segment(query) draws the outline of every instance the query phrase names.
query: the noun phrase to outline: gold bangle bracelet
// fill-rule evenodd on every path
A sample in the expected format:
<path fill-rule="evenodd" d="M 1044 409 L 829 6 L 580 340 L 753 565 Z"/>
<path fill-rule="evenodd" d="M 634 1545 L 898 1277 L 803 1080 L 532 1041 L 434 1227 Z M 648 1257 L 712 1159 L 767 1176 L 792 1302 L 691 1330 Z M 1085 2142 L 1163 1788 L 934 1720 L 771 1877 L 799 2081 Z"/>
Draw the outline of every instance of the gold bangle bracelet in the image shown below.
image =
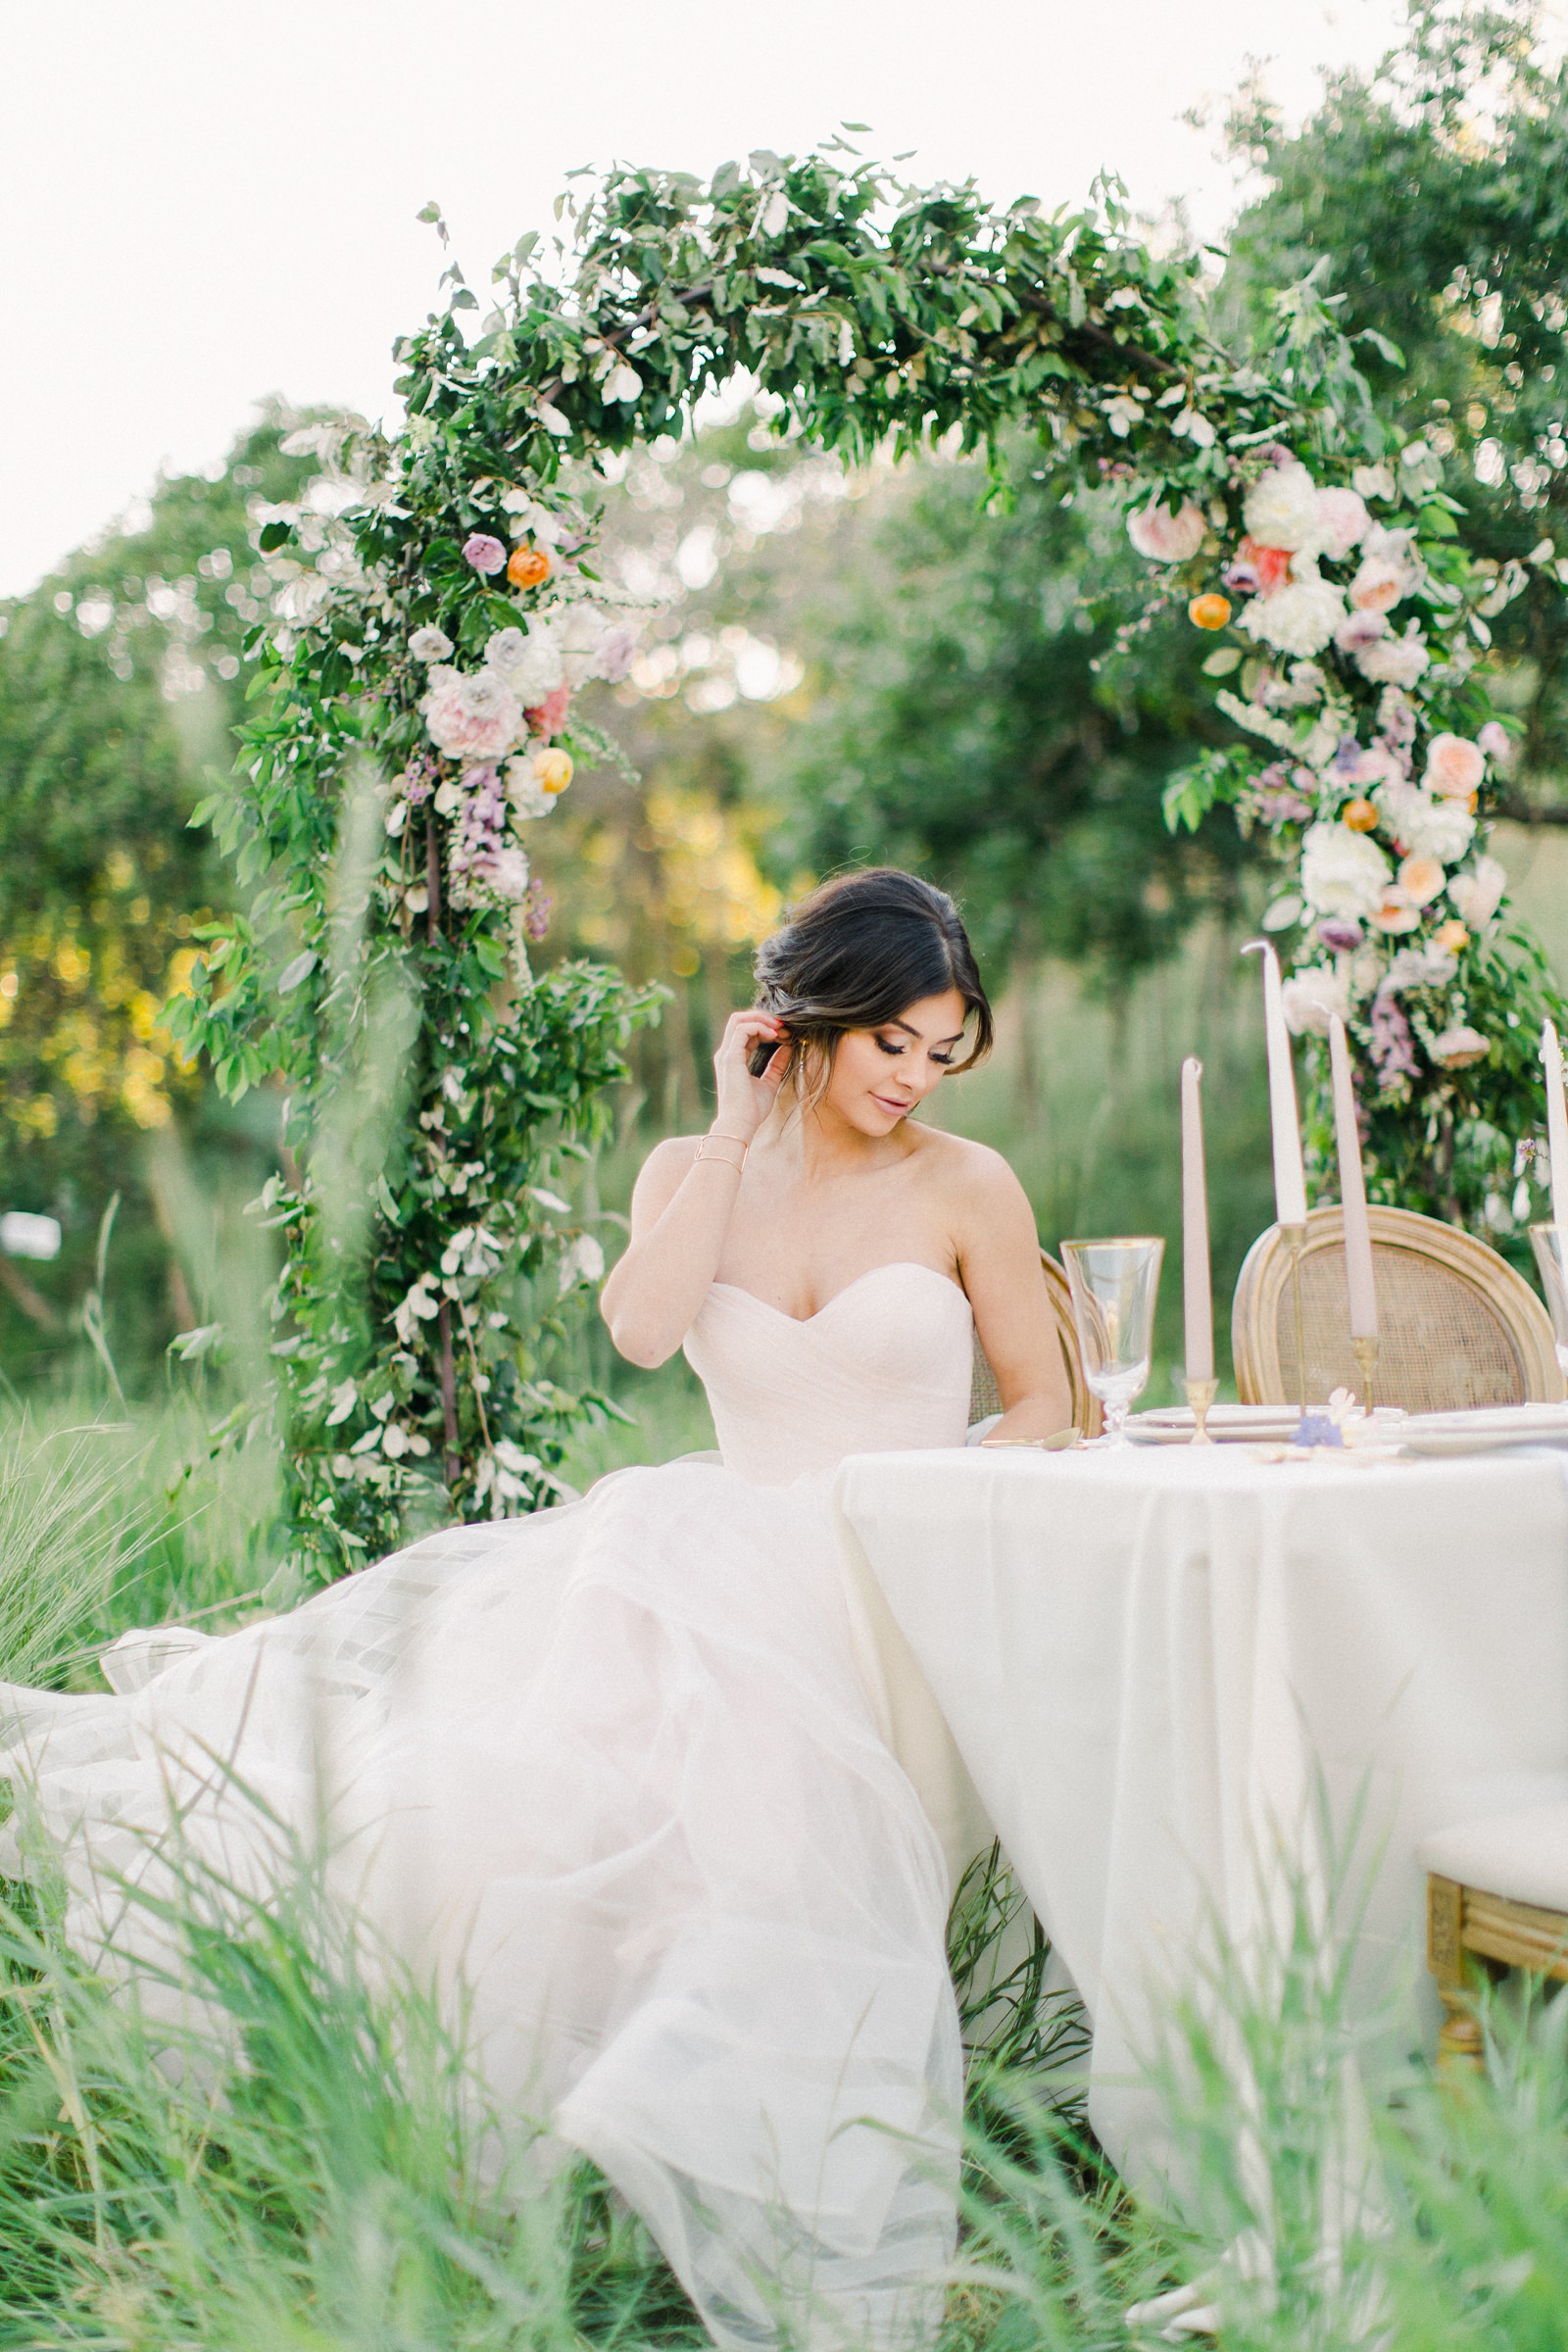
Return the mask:
<path fill-rule="evenodd" d="M 708 1134 L 700 1141 L 694 1159 L 700 1161 L 707 1157 L 714 1157 L 718 1163 L 730 1168 L 738 1174 L 743 1172 L 750 1144 L 741 1139 L 722 1135 Z M 729 1144 L 738 1146 L 741 1155 L 739 1161 L 730 1161 L 720 1153 L 710 1152 L 710 1147 L 716 1144 Z"/>

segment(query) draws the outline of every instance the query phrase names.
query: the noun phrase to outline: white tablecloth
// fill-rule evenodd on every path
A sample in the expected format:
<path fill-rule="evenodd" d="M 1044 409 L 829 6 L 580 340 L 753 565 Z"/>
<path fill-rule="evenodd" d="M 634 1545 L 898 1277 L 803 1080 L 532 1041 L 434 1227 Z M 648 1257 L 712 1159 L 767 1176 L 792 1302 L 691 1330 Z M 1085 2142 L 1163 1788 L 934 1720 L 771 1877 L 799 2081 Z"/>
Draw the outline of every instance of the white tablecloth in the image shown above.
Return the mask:
<path fill-rule="evenodd" d="M 1095 2028 L 1089 2115 L 1108 2152 L 1135 2176 L 1161 2162 L 1152 2095 L 1136 2082 L 1140 2057 L 1152 2047 L 1151 1998 L 1192 1965 L 1206 1905 L 1239 1945 L 1260 1931 L 1260 1862 L 1284 1838 L 1307 1846 L 1315 1776 L 1341 1821 L 1367 1798 L 1361 1868 L 1372 1873 L 1362 1960 L 1394 1962 L 1422 1983 L 1420 1838 L 1447 1822 L 1568 1794 L 1568 1496 L 1562 1457 L 1513 1454 L 1430 1462 L 1263 1464 L 1237 1447 L 1056 1454 L 976 1451 L 859 1456 L 843 1467 L 836 1492 L 847 1554 L 862 1586 L 878 1589 L 929 1685 L 996 1832 L 1083 1997 Z M 955 1803 L 906 1693 L 896 1735 L 939 1817 Z"/>

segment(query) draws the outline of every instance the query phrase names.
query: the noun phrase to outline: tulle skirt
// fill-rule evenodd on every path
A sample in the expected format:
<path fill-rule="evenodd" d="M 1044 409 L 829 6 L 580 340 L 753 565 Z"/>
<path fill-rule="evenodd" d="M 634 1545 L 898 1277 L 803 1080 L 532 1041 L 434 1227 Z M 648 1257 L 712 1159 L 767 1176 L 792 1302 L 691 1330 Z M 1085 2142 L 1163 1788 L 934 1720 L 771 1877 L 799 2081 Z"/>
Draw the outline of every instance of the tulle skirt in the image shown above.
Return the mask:
<path fill-rule="evenodd" d="M 62 1697 L 0 1686 L 12 1747 L 0 1760 L 62 1853 L 73 1941 L 132 1978 L 156 1957 L 154 1916 L 125 1892 L 170 1868 L 171 1842 L 236 1888 L 264 1889 L 291 1848 L 318 1855 L 333 1892 L 459 2016 L 492 2107 L 592 2157 L 648 2222 L 719 2344 L 916 2344 L 934 2333 L 954 2232 L 960 2046 L 943 1941 L 950 1876 L 940 1837 L 891 1744 L 877 1627 L 846 1572 L 823 1479 L 770 1490 L 695 1461 L 617 1474 L 577 1504 L 525 1520 L 445 1532 L 339 1584 L 290 1614 L 217 1640 L 170 1631 L 127 1637 L 105 1660 L 115 1696 Z"/>

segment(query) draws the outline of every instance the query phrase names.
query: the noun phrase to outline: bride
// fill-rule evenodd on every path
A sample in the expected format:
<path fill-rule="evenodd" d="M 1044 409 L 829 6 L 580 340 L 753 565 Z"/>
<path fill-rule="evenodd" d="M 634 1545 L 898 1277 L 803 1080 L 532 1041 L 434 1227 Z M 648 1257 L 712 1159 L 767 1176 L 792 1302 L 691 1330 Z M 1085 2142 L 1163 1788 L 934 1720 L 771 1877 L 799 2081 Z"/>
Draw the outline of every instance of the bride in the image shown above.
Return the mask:
<path fill-rule="evenodd" d="M 953 1871 L 967 1859 L 937 1716 L 894 1629 L 848 1568 L 831 1512 L 832 1470 L 849 1453 L 962 1444 L 976 1331 L 999 1381 L 1004 1437 L 1044 1436 L 1069 1418 L 1029 1205 L 1000 1156 L 915 1120 L 934 1089 L 988 1050 L 992 1015 L 954 903 L 914 876 L 878 868 L 824 885 L 759 953 L 759 1005 L 731 1017 L 715 1059 L 718 1112 L 707 1134 L 661 1143 L 637 1180 L 628 1249 L 604 1287 L 603 1311 L 619 1351 L 647 1367 L 683 1348 L 707 1388 L 722 1456 L 614 1474 L 564 1509 L 433 1536 L 279 1617 L 220 1638 L 169 1628 L 124 1637 L 103 1660 L 113 1696 L 68 1696 L 0 1686 L 11 1743 L 0 1765 L 58 1846 L 70 1891 L 67 1932 L 108 1969 L 168 1973 L 155 1897 L 179 1850 L 237 1886 L 265 1889 L 291 1840 L 320 1840 L 330 1883 L 380 1941 L 459 2002 L 490 2101 L 593 2159 L 648 2221 L 719 2345 L 915 2343 L 934 2334 L 954 2225 L 960 2047 L 943 1937 Z"/>

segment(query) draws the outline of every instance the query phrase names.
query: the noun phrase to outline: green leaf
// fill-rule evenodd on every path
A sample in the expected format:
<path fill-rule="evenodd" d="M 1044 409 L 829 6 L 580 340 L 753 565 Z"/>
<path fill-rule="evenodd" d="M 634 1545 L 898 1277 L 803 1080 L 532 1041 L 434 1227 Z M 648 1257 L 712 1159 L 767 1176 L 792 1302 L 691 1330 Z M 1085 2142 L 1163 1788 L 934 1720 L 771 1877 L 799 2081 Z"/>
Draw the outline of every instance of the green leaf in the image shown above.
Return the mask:
<path fill-rule="evenodd" d="M 264 524 L 259 534 L 258 544 L 262 554 L 270 554 L 284 546 L 293 535 L 293 526 L 288 522 L 274 519 Z"/>

